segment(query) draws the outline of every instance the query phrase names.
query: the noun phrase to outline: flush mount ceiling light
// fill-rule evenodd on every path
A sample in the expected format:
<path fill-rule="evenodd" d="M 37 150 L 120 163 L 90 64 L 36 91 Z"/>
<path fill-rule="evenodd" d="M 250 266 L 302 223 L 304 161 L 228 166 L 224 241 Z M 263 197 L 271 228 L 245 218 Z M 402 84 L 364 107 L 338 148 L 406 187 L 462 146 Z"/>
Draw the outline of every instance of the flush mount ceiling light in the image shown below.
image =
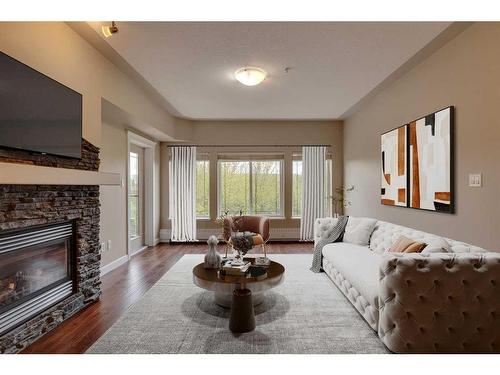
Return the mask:
<path fill-rule="evenodd" d="M 116 26 L 114 20 L 111 25 L 112 26 L 102 26 L 101 30 L 102 30 L 103 35 L 107 38 L 118 32 L 118 27 Z"/>
<path fill-rule="evenodd" d="M 248 86 L 254 86 L 259 84 L 266 78 L 267 74 L 263 69 L 255 67 L 243 67 L 239 69 L 234 73 L 235 78 L 242 84 Z"/>

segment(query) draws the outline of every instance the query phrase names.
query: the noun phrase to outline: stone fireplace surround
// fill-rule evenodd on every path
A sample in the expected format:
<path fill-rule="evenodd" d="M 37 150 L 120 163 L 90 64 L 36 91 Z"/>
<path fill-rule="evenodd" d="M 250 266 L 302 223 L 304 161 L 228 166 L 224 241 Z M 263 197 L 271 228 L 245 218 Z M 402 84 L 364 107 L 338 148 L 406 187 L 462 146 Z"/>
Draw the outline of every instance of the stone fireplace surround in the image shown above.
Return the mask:
<path fill-rule="evenodd" d="M 0 353 L 17 353 L 76 313 L 98 299 L 101 293 L 99 235 L 99 186 L 95 185 L 0 185 L 0 231 L 18 228 L 26 228 L 42 224 L 59 223 L 75 219 L 76 251 L 76 292 L 60 302 L 0 337 Z M 0 161 L 93 171 L 97 171 L 99 167 L 99 148 L 82 139 L 82 160 L 44 155 L 36 155 L 24 151 L 0 149 Z"/>

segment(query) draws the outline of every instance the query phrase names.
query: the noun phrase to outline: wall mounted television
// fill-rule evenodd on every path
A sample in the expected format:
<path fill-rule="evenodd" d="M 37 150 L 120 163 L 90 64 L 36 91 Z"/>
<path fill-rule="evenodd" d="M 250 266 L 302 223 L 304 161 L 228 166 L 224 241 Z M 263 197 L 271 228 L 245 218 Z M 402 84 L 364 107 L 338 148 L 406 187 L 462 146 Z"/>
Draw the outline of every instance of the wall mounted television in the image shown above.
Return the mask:
<path fill-rule="evenodd" d="M 49 154 L 81 159 L 82 115 L 82 95 L 0 51 L 0 147 L 26 150 L 38 153 Z"/>

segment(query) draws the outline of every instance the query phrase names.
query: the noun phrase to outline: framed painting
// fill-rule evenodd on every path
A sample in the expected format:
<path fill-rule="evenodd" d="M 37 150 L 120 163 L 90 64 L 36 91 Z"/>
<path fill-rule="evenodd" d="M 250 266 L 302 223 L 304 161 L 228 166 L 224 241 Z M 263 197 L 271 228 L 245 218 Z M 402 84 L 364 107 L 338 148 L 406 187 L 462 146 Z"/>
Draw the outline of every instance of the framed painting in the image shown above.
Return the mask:
<path fill-rule="evenodd" d="M 453 136 L 454 108 L 450 106 L 383 134 L 381 138 L 382 167 L 381 204 L 399 206 L 449 213 L 454 212 Z"/>
<path fill-rule="evenodd" d="M 405 125 L 385 133 L 381 137 L 381 202 L 386 205 L 407 206 L 407 153 L 406 149 L 407 135 L 407 126 Z"/>

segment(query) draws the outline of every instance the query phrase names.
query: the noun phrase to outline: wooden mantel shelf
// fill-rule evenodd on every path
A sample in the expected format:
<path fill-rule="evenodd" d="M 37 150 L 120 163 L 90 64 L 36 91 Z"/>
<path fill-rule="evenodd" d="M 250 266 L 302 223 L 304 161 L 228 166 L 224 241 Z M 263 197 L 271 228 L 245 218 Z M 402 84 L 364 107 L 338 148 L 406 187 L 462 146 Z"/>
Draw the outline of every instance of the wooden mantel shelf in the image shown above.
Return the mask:
<path fill-rule="evenodd" d="M 47 167 L 26 164 L 8 163 L 4 163 L 0 162 L 0 184 L 40 185 L 96 185 L 119 186 L 123 184 L 119 173 L 112 173 L 88 171 L 75 169 Z"/>

